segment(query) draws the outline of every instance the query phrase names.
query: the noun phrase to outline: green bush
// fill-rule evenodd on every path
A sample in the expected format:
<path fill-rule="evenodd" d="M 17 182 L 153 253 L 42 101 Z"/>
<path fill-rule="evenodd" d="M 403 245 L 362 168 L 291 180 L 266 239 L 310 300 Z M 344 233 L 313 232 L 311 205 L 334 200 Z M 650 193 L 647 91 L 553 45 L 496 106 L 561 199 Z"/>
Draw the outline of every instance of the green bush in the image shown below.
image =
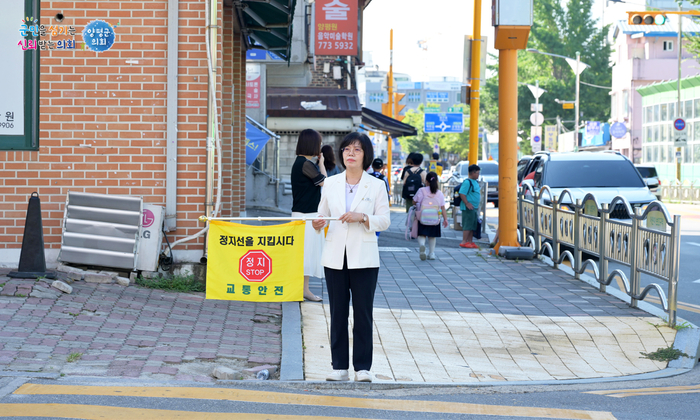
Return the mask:
<path fill-rule="evenodd" d="M 205 285 L 195 279 L 194 275 L 189 275 L 185 276 L 179 275 L 164 277 L 159 277 L 151 279 L 144 278 L 141 276 L 137 277 L 136 284 L 143 287 L 178 292 L 205 292 Z"/>

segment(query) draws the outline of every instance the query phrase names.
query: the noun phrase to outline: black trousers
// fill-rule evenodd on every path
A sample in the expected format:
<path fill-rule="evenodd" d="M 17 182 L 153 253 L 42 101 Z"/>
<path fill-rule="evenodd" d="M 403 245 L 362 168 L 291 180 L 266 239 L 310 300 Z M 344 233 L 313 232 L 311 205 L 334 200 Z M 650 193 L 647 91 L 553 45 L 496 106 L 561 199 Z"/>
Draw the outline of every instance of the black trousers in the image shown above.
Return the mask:
<path fill-rule="evenodd" d="M 331 319 L 331 349 L 333 370 L 349 369 L 349 335 L 348 328 L 349 306 L 351 295 L 354 315 L 353 338 L 353 366 L 355 371 L 370 370 L 372 364 L 373 348 L 373 304 L 377 281 L 379 268 L 347 269 L 347 257 L 345 257 L 344 265 L 342 270 L 337 270 L 324 267 L 330 307 Z"/>

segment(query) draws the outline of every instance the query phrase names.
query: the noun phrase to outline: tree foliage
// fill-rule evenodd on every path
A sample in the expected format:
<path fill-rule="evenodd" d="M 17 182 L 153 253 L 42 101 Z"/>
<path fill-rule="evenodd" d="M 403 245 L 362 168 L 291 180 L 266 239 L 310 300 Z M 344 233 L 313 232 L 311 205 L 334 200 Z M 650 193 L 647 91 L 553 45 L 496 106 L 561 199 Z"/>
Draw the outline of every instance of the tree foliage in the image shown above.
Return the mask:
<path fill-rule="evenodd" d="M 609 25 L 601 29 L 592 18 L 591 12 L 593 0 L 568 1 L 564 6 L 559 0 L 540 0 L 534 3 L 534 21 L 528 41 L 528 48 L 572 58 L 576 58 L 576 51 L 580 52 L 580 61 L 591 66 L 581 73 L 580 81 L 601 86 L 611 86 L 612 70 L 610 63 L 611 46 L 605 40 Z M 575 117 L 574 109 L 564 110 L 555 100 L 574 101 L 576 88 L 575 75 L 567 61 L 561 58 L 524 51 L 518 51 L 518 128 L 520 136 L 524 139 L 529 138 L 530 126 L 530 104 L 535 102 L 534 97 L 526 85 L 539 81 L 539 86 L 547 91 L 539 99 L 545 118 L 545 125 L 554 123 L 558 115 L 565 121 L 573 121 Z M 580 121 L 608 121 L 610 117 L 610 105 L 609 90 L 591 87 L 581 83 L 580 88 Z M 482 123 L 490 130 L 498 130 L 498 80 L 497 73 L 498 65 L 488 67 L 496 76 L 487 80 L 482 90 Z M 573 122 L 563 124 L 567 130 L 573 130 Z"/>
<path fill-rule="evenodd" d="M 683 34 L 686 39 L 687 44 L 684 43 L 685 48 L 693 54 L 695 55 L 696 59 L 700 59 L 700 35 Z M 700 0 L 689 0 L 694 5 L 700 5 Z M 699 19 L 696 16 L 693 20 L 697 23 Z"/>

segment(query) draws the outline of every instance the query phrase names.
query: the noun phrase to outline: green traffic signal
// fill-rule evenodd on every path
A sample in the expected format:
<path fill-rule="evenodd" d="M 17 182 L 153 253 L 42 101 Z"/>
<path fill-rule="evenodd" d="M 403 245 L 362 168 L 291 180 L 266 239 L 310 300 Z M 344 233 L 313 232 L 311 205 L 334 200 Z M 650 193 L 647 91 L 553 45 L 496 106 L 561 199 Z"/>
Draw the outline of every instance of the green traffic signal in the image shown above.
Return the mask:
<path fill-rule="evenodd" d="M 654 17 L 654 23 L 657 25 L 662 25 L 666 23 L 666 16 L 662 14 L 659 14 Z"/>

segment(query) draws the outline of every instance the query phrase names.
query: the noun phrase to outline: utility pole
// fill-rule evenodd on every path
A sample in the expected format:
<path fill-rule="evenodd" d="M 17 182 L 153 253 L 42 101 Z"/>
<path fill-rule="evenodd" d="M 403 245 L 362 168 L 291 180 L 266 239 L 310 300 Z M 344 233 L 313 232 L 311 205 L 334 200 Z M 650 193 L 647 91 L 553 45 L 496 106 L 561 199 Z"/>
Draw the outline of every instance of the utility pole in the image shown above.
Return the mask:
<path fill-rule="evenodd" d="M 395 114 L 394 111 L 393 78 L 393 28 L 390 31 L 390 63 L 387 81 L 388 95 L 388 105 L 389 117 L 393 118 Z M 388 179 L 390 189 L 391 188 L 392 162 L 392 147 L 393 141 L 391 134 L 387 134 L 387 165 L 389 174 Z"/>
<path fill-rule="evenodd" d="M 579 123 L 580 113 L 579 106 L 580 84 L 580 52 L 576 51 L 576 65 L 575 69 L 576 77 L 576 87 L 575 110 L 575 150 L 578 151 L 579 143 Z"/>
<path fill-rule="evenodd" d="M 682 67 L 681 69 L 682 61 L 682 22 L 683 14 L 678 15 L 679 20 L 678 41 L 677 39 L 678 47 L 678 69 L 677 92 L 677 103 L 676 112 L 677 118 L 682 118 L 681 107 L 681 85 Z M 676 148 L 676 178 L 680 184 L 681 182 L 681 159 L 682 149 L 680 146 Z M 679 1 L 679 12 L 682 12 L 682 5 Z"/>
<path fill-rule="evenodd" d="M 469 153 L 468 155 L 470 164 L 476 164 L 478 159 L 479 129 L 480 86 L 480 79 L 481 41 L 481 0 L 474 0 L 474 32 L 471 51 L 471 77 L 470 84 L 471 88 L 470 109 Z"/>

